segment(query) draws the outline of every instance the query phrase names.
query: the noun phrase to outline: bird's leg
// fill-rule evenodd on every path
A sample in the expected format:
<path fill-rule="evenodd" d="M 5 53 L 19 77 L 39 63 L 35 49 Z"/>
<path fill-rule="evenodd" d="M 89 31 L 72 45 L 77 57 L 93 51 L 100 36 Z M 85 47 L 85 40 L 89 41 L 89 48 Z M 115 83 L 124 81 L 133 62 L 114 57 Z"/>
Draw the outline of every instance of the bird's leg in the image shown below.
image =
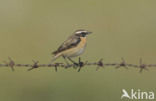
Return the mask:
<path fill-rule="evenodd" d="M 75 66 L 79 66 L 79 64 L 74 61 L 70 58 L 68 56 L 68 58 Z"/>
<path fill-rule="evenodd" d="M 65 61 L 67 65 L 66 68 L 68 68 L 69 64 L 65 56 L 62 56 Z"/>

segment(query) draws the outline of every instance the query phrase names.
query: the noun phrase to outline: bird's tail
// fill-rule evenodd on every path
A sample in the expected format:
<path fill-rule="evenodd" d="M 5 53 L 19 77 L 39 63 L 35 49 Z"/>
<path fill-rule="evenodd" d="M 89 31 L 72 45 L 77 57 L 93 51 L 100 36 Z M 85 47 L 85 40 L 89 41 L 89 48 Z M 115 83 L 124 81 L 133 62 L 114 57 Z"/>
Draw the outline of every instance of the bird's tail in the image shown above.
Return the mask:
<path fill-rule="evenodd" d="M 54 56 L 51 61 L 52 64 L 57 58 L 58 58 L 62 55 L 60 53 L 55 55 Z"/>

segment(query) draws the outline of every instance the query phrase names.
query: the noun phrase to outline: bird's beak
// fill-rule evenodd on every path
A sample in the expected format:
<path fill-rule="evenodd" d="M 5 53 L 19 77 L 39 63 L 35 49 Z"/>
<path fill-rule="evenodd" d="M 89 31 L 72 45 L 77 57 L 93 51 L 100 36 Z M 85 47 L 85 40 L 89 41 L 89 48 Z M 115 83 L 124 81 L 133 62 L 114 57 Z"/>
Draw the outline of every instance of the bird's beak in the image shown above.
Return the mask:
<path fill-rule="evenodd" d="M 87 34 L 91 34 L 93 32 L 87 32 Z"/>

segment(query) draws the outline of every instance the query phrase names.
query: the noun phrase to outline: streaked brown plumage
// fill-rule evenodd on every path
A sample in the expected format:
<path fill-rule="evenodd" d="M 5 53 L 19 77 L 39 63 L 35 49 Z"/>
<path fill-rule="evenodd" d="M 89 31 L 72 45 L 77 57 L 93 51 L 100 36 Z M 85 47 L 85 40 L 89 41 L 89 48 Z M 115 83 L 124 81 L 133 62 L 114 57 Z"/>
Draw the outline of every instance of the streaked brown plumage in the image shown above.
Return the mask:
<path fill-rule="evenodd" d="M 57 50 L 52 53 L 54 55 L 54 59 L 53 57 L 52 62 L 58 58 L 58 57 L 63 56 L 65 58 L 67 58 L 71 60 L 70 57 L 74 57 L 78 56 L 82 54 L 86 46 L 86 36 L 91 33 L 91 32 L 84 30 L 77 30 L 72 34 L 74 35 L 72 35 L 68 38 L 67 39 L 67 40 L 62 43 L 64 44 L 61 44 L 61 45 Z"/>
<path fill-rule="evenodd" d="M 66 50 L 77 46 L 77 44 L 81 41 L 80 37 L 73 35 L 71 36 L 65 41 L 64 42 L 57 50 L 52 53 L 55 55 L 58 53 Z"/>

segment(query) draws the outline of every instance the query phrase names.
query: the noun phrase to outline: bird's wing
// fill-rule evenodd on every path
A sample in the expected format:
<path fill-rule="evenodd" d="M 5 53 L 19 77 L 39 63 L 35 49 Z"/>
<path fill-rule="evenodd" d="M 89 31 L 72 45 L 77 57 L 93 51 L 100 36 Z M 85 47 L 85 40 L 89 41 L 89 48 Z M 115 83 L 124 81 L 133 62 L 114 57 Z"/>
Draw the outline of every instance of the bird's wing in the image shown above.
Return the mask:
<path fill-rule="evenodd" d="M 74 35 L 70 36 L 65 42 L 64 40 L 63 44 L 54 52 L 53 53 L 55 56 L 56 54 L 61 52 L 67 49 L 72 48 L 76 46 L 77 46 L 77 45 L 80 41 L 81 39 L 78 37 Z"/>

